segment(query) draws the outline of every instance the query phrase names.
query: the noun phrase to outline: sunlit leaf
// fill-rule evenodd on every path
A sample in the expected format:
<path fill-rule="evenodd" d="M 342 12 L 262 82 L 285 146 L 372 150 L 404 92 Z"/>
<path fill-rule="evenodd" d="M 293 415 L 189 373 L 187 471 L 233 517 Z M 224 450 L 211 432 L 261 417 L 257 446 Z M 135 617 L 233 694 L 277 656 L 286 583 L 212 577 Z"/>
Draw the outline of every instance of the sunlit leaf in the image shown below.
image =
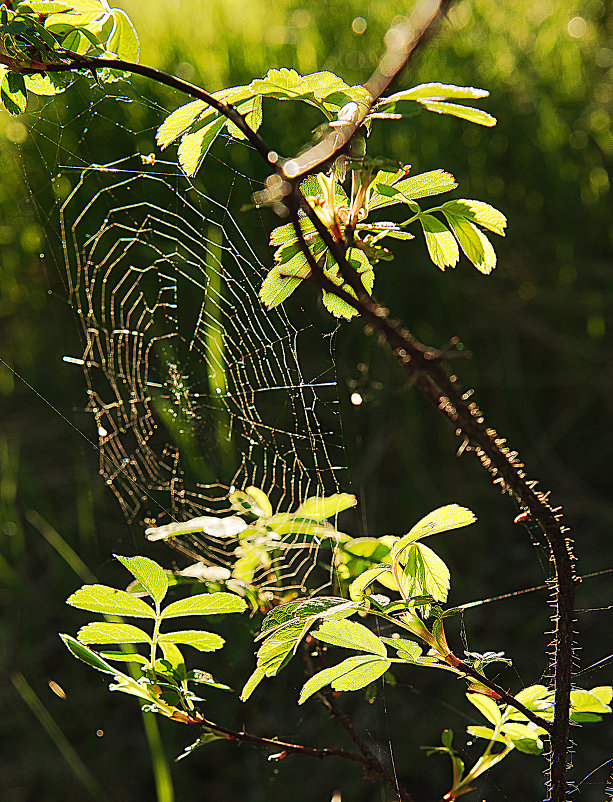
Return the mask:
<path fill-rule="evenodd" d="M 172 603 L 163 610 L 161 615 L 164 619 L 186 615 L 212 615 L 244 612 L 247 606 L 246 602 L 236 594 L 221 592 L 207 594 L 198 594 Z"/>
<path fill-rule="evenodd" d="M 355 495 L 343 493 L 327 496 L 317 496 L 309 498 L 299 506 L 295 514 L 317 518 L 330 518 L 345 510 L 355 506 L 357 502 Z"/>
<path fill-rule="evenodd" d="M 201 163 L 226 122 L 226 118 L 222 116 L 218 116 L 212 122 L 205 125 L 195 132 L 186 134 L 182 137 L 178 150 L 178 159 L 180 164 L 188 176 L 193 176 L 197 171 Z"/>
<path fill-rule="evenodd" d="M 131 643 L 151 643 L 151 639 L 149 635 L 138 627 L 127 624 L 122 624 L 98 622 L 93 622 L 81 627 L 77 635 L 78 640 L 82 643 L 89 644 L 108 644 Z"/>
<path fill-rule="evenodd" d="M 443 270 L 447 267 L 455 267 L 459 258 L 459 252 L 456 240 L 444 224 L 433 215 L 423 214 L 419 219 L 423 229 L 427 247 L 431 259 L 437 266 Z"/>
<path fill-rule="evenodd" d="M 257 686 L 262 680 L 266 676 L 264 670 L 259 666 L 257 666 L 245 684 L 240 695 L 240 699 L 244 702 L 248 700 Z"/>
<path fill-rule="evenodd" d="M 415 175 L 399 181 L 393 185 L 394 189 L 401 193 L 403 197 L 412 200 L 444 193 L 456 188 L 457 186 L 454 176 L 441 169 Z"/>
<path fill-rule="evenodd" d="M 97 654 L 76 639 L 69 635 L 64 634 L 60 634 L 60 637 L 66 646 L 73 655 L 87 664 L 91 667 L 102 672 L 115 676 L 119 673 L 117 669 L 112 666 L 104 660 Z"/>
<path fill-rule="evenodd" d="M 450 572 L 443 560 L 431 549 L 423 544 L 418 543 L 413 546 L 418 550 L 423 566 L 423 573 L 422 586 L 418 594 L 411 595 L 429 595 L 436 601 L 446 602 L 450 585 Z"/>
<path fill-rule="evenodd" d="M 440 114 L 444 114 L 454 116 L 476 124 L 488 127 L 495 126 L 497 122 L 496 118 L 480 109 L 462 105 L 438 101 L 421 100 L 420 102 L 427 110 Z"/>
<path fill-rule="evenodd" d="M 496 266 L 497 261 L 494 249 L 486 235 L 471 222 L 463 217 L 459 217 L 448 210 L 443 210 L 448 222 L 468 259 L 472 262 L 479 271 L 488 275 Z"/>
<path fill-rule="evenodd" d="M 183 630 L 160 635 L 159 640 L 159 644 L 179 644 L 188 645 L 200 651 L 213 651 L 221 648 L 226 641 L 217 634 L 209 632 L 196 630 Z"/>
<path fill-rule="evenodd" d="M 19 114 L 25 111 L 27 104 L 27 93 L 23 75 L 13 72 L 6 72 L 0 82 L 0 100 L 6 109 L 11 114 Z"/>
<path fill-rule="evenodd" d="M 139 598 L 125 591 L 98 584 L 84 585 L 67 599 L 66 603 L 78 608 L 99 613 L 129 616 L 136 617 L 155 618 L 155 612 L 148 604 Z"/>
<path fill-rule="evenodd" d="M 168 578 L 164 571 L 155 561 L 143 556 L 125 557 L 118 555 L 114 555 L 119 562 L 129 571 L 147 592 L 158 604 L 162 601 L 166 594 L 168 589 Z"/>
<path fill-rule="evenodd" d="M 399 657 L 411 663 L 415 662 L 422 657 L 422 647 L 417 643 L 408 639 L 398 638 L 390 638 L 384 637 L 382 640 L 397 651 Z"/>
<path fill-rule="evenodd" d="M 387 654 L 384 642 L 364 625 L 348 620 L 340 621 L 327 621 L 316 631 L 312 633 L 314 637 L 329 644 L 347 648 L 351 648 L 373 653 L 385 658 Z"/>
<path fill-rule="evenodd" d="M 596 713 L 600 714 L 611 713 L 611 708 L 609 705 L 612 696 L 608 694 L 611 690 L 610 686 L 603 686 L 592 691 L 579 689 L 571 691 L 571 708 L 574 712 L 587 713 Z M 607 699 L 606 703 L 603 699 Z"/>
<path fill-rule="evenodd" d="M 391 571 L 391 564 L 384 563 L 374 567 L 365 571 L 359 575 L 349 587 L 349 594 L 351 599 L 358 600 L 363 597 L 365 590 L 377 579 L 383 574 Z"/>
<path fill-rule="evenodd" d="M 121 59 L 134 62 L 138 61 L 139 53 L 139 41 L 135 29 L 128 16 L 122 9 L 114 8 L 112 11 L 114 22 L 114 28 L 106 44 L 106 49 L 110 52 L 114 53 Z"/>
<path fill-rule="evenodd" d="M 304 685 L 299 696 L 299 704 L 303 704 L 308 698 L 325 686 L 330 684 L 335 691 L 354 691 L 364 687 L 377 679 L 389 669 L 391 662 L 376 655 L 353 656 L 333 667 L 325 669 L 311 677 Z"/>
<path fill-rule="evenodd" d="M 494 207 L 482 201 L 467 199 L 456 199 L 443 204 L 443 209 L 450 211 L 453 215 L 466 218 L 472 222 L 490 230 L 495 233 L 505 237 L 505 230 L 507 223 L 506 217 L 498 210 Z"/>
<path fill-rule="evenodd" d="M 418 100 L 429 99 L 434 100 L 457 99 L 475 99 L 489 96 L 489 92 L 483 89 L 472 87 L 459 86 L 434 82 L 419 85 L 406 90 L 402 90 L 388 97 L 381 100 L 378 105 L 385 106 L 399 101 L 408 100 Z"/>
<path fill-rule="evenodd" d="M 252 499 L 251 511 L 259 517 L 270 518 L 273 514 L 273 508 L 267 495 L 260 489 L 254 486 L 246 487 L 246 495 Z"/>
<path fill-rule="evenodd" d="M 200 117 L 204 110 L 208 108 L 207 104 L 200 100 L 196 100 L 178 108 L 169 115 L 159 127 L 156 134 L 156 142 L 163 149 L 173 142 L 189 129 L 194 122 Z M 211 119 L 213 119 L 213 113 L 211 110 Z"/>
<path fill-rule="evenodd" d="M 469 701 L 479 710 L 486 719 L 496 726 L 500 724 L 501 720 L 501 713 L 499 708 L 495 701 L 489 697 L 479 693 L 467 693 L 466 696 Z"/>

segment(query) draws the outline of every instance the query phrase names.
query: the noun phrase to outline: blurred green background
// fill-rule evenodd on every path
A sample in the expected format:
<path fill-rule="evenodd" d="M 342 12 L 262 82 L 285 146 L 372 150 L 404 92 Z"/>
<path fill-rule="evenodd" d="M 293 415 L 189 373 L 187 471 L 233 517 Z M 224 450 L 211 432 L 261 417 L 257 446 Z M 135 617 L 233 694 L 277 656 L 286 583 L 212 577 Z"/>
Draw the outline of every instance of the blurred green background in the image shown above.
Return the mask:
<path fill-rule="evenodd" d="M 443 167 L 460 181 L 458 196 L 487 200 L 509 218 L 508 237 L 495 243 L 500 265 L 490 277 L 481 276 L 465 261 L 443 275 L 429 261 L 420 241 L 377 274 L 376 295 L 426 343 L 438 346 L 457 334 L 474 357 L 456 366 L 463 386 L 472 387 L 490 425 L 497 427 L 569 517 L 582 574 L 613 567 L 610 421 L 613 414 L 611 328 L 613 218 L 609 182 L 613 142 L 613 13 L 603 1 L 458 2 L 402 80 L 402 86 L 433 80 L 488 88 L 492 97 L 481 105 L 500 120 L 493 131 L 449 118 L 423 114 L 375 133 L 372 146 L 423 171 Z M 2 798 L 12 802 L 74 798 L 113 800 L 156 799 L 151 756 L 135 701 L 109 696 L 104 680 L 70 659 L 55 633 L 74 632 L 83 621 L 63 600 L 91 574 L 106 582 L 123 581 L 109 554 L 144 552 L 141 529 L 127 526 L 99 476 L 96 453 L 73 427 L 92 433 L 81 376 L 61 362 L 63 354 L 79 354 L 77 332 L 57 268 L 59 239 L 49 172 L 53 130 L 0 114 L 0 567 L 2 615 L 0 625 Z M 454 604 L 541 584 L 548 568 L 541 548 L 513 522 L 514 508 L 488 481 L 470 454 L 457 459 L 454 432 L 407 383 L 393 361 L 355 323 L 341 328 L 336 353 L 351 487 L 360 497 L 359 514 L 345 525 L 355 533 L 402 533 L 428 510 L 454 501 L 474 509 L 480 523 L 437 544 L 452 570 Z M 248 81 L 272 67 L 336 71 L 350 84 L 364 80 L 376 64 L 384 31 L 404 6 L 391 0 L 308 2 L 277 0 L 152 0 L 122 3 L 141 35 L 141 60 L 214 90 Z M 218 742 L 176 765 L 171 761 L 193 737 L 186 729 L 160 720 L 161 749 L 170 763 L 176 799 L 329 800 L 337 789 L 345 801 L 393 799 L 346 765 L 293 758 L 271 764 L 257 751 Z M 342 700 L 386 762 L 392 739 L 396 771 L 421 800 L 446 791 L 449 767 L 418 752 L 419 744 L 437 744 L 441 728 L 452 726 L 469 761 L 472 751 L 462 734 L 468 721 L 462 687 L 439 688 L 438 679 L 409 674 L 368 706 L 361 697 Z M 515 663 L 498 677 L 508 688 L 539 681 L 544 671 L 549 609 L 542 591 L 468 611 L 462 624 L 472 651 L 505 650 Z M 228 698 L 211 697 L 211 716 L 265 734 L 312 744 L 351 747 L 315 704 L 298 709 L 294 701 L 302 678 L 299 670 L 282 674 L 245 709 Z M 584 581 L 578 589 L 578 660 L 583 668 L 610 654 L 611 611 L 588 612 L 610 603 L 610 574 Z M 138 147 L 153 149 L 153 131 L 164 115 L 147 106 L 116 104 L 117 143 L 105 136 L 83 153 L 78 138 L 63 144 L 86 162 L 109 162 L 134 129 Z M 602 800 L 611 766 L 587 775 L 611 757 L 611 723 L 575 731 L 575 773 L 582 800 Z M 544 761 L 515 754 L 479 787 L 482 799 L 541 799 Z M 224 679 L 239 688 L 252 667 L 251 622 L 241 622 L 221 658 Z M 285 154 L 310 135 L 293 114 L 288 125 L 271 116 L 263 132 Z M 87 87 L 59 97 L 50 117 L 74 121 L 87 104 Z M 170 110 L 183 101 L 151 84 L 134 80 L 135 91 Z M 263 262 L 271 257 L 259 221 L 245 217 L 245 232 Z M 609 664 L 576 678 L 584 686 L 613 683 L 613 672 Z M 262 176 L 261 168 L 237 147 L 228 153 L 239 171 Z M 227 167 L 211 160 L 206 186 L 227 185 Z M 169 565 L 175 555 L 148 547 L 148 553 Z M 366 401 L 356 409 L 347 400 L 356 386 Z M 51 692 L 50 679 L 66 690 L 66 700 Z"/>

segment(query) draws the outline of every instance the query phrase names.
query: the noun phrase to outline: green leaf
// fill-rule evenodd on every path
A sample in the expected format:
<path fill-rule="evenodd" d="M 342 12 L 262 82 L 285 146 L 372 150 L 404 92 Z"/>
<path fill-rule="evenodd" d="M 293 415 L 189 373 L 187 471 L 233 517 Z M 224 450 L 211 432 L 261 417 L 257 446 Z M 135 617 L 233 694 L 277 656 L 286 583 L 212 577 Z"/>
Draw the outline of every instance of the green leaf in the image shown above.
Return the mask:
<path fill-rule="evenodd" d="M 186 615 L 212 615 L 242 612 L 247 608 L 246 602 L 234 593 L 216 592 L 209 594 L 199 594 L 171 603 L 162 611 L 161 618 L 166 619 Z"/>
<path fill-rule="evenodd" d="M 129 557 L 114 555 L 117 560 L 129 571 L 153 599 L 159 604 L 164 598 L 168 589 L 168 579 L 163 569 L 154 561 L 146 557 L 139 556 Z"/>
<path fill-rule="evenodd" d="M 306 682 L 301 691 L 298 704 L 303 704 L 307 699 L 326 685 L 330 684 L 335 691 L 348 691 L 359 690 L 377 679 L 390 668 L 392 662 L 375 655 L 353 656 L 335 666 L 317 673 Z"/>
<path fill-rule="evenodd" d="M 257 131 L 262 123 L 262 100 L 261 96 L 253 96 L 243 103 L 237 106 L 237 111 L 244 116 L 247 124 L 252 130 Z M 236 139 L 245 140 L 247 136 L 232 122 L 227 120 L 226 125 L 227 132 Z"/>
<path fill-rule="evenodd" d="M 459 258 L 459 252 L 456 240 L 451 233 L 443 223 L 433 216 L 428 214 L 422 214 L 419 219 L 423 229 L 427 247 L 431 259 L 440 269 L 444 270 L 448 266 L 455 267 Z"/>
<path fill-rule="evenodd" d="M 501 734 L 495 735 L 495 731 L 484 726 L 474 726 L 472 725 L 467 727 L 467 732 L 475 737 L 483 738 L 487 740 L 507 744 L 507 742 Z"/>
<path fill-rule="evenodd" d="M 341 597 L 326 597 L 322 596 L 299 601 L 295 601 L 280 605 L 273 609 L 264 619 L 261 626 L 261 632 L 257 639 L 263 639 L 279 628 L 311 619 L 315 620 L 324 616 L 337 614 L 341 616 L 351 615 L 356 610 L 358 605 Z"/>
<path fill-rule="evenodd" d="M 13 72 L 6 72 L 0 82 L 0 100 L 9 113 L 15 115 L 25 111 L 27 104 L 27 93 L 23 75 Z"/>
<path fill-rule="evenodd" d="M 427 83 L 419 85 L 407 90 L 403 90 L 381 100 L 377 105 L 380 106 L 387 106 L 398 101 L 409 100 L 413 101 L 427 99 L 433 100 L 458 99 L 475 99 L 489 96 L 489 91 L 473 87 L 458 86 L 449 84 L 435 83 Z"/>
<path fill-rule="evenodd" d="M 113 660 L 121 662 L 132 662 L 141 665 L 149 665 L 149 659 L 143 655 L 134 652 L 101 651 L 97 653 L 103 658 L 109 660 Z"/>
<path fill-rule="evenodd" d="M 244 702 L 248 700 L 257 686 L 262 680 L 266 676 L 264 670 L 258 665 L 247 681 L 240 694 L 240 699 Z"/>
<path fill-rule="evenodd" d="M 119 672 L 112 666 L 104 660 L 97 654 L 81 643 L 76 639 L 69 635 L 64 634 L 60 634 L 60 637 L 70 652 L 77 658 L 81 660 L 96 670 L 116 676 Z"/>
<path fill-rule="evenodd" d="M 501 721 L 501 713 L 499 708 L 495 701 L 489 697 L 478 693 L 467 693 L 466 696 L 469 701 L 478 709 L 487 720 L 495 726 L 499 725 Z"/>
<path fill-rule="evenodd" d="M 407 199 L 412 200 L 444 193 L 455 189 L 457 186 L 454 176 L 441 169 L 436 170 L 416 175 L 397 182 L 393 187 Z"/>
<path fill-rule="evenodd" d="M 156 143 L 163 149 L 165 148 L 187 131 L 208 107 L 207 104 L 200 100 L 196 100 L 178 108 L 169 115 L 159 127 L 156 134 Z"/>
<path fill-rule="evenodd" d="M 81 627 L 77 635 L 78 640 L 82 643 L 89 644 L 109 644 L 132 643 L 151 643 L 151 639 L 149 635 L 138 627 L 127 624 L 106 623 L 100 622 L 94 622 Z"/>
<path fill-rule="evenodd" d="M 189 645 L 200 651 L 213 651 L 222 648 L 225 642 L 223 638 L 214 633 L 196 630 L 183 630 L 160 635 L 158 642 L 161 644 L 180 644 Z"/>
<path fill-rule="evenodd" d="M 114 26 L 111 34 L 106 43 L 106 47 L 107 51 L 114 53 L 121 59 L 134 62 L 138 61 L 139 53 L 139 40 L 135 29 L 131 21 L 126 13 L 121 9 L 115 7 L 112 11 Z"/>
<path fill-rule="evenodd" d="M 357 502 L 355 495 L 343 493 L 326 496 L 317 496 L 309 498 L 299 506 L 296 511 L 296 515 L 324 519 L 332 517 L 345 510 L 355 506 Z"/>
<path fill-rule="evenodd" d="M 394 543 L 391 552 L 392 560 L 405 548 L 411 543 L 423 537 L 466 526 L 472 524 L 477 520 L 475 515 L 468 509 L 455 504 L 451 504 L 434 510 L 423 518 L 411 529 L 407 535 Z"/>
<path fill-rule="evenodd" d="M 476 124 L 488 127 L 495 126 L 497 122 L 496 118 L 482 110 L 467 106 L 439 101 L 434 101 L 424 100 L 419 102 L 428 110 L 440 114 L 444 114 L 454 116 Z"/>
<path fill-rule="evenodd" d="M 489 240 L 482 231 L 466 218 L 457 216 L 445 208 L 443 211 L 464 253 L 479 271 L 487 275 L 496 267 L 497 261 L 495 251 Z"/>
<path fill-rule="evenodd" d="M 274 676 L 287 663 L 309 628 L 300 622 L 282 628 L 276 631 L 265 640 L 260 647 L 257 654 L 257 665 L 263 669 L 266 676 Z"/>
<path fill-rule="evenodd" d="M 603 686 L 592 691 L 578 689 L 571 692 L 571 710 L 576 713 L 596 713 L 601 714 L 612 713 L 611 708 L 608 703 L 612 700 L 608 693 L 610 686 Z M 607 698 L 607 702 L 603 701 Z"/>
<path fill-rule="evenodd" d="M 318 108 L 325 113 L 326 109 L 321 100 L 316 98 L 312 88 L 307 81 L 294 70 L 283 68 L 269 70 L 263 79 L 256 79 L 249 85 L 252 92 L 257 95 L 273 97 L 279 100 L 288 100 L 301 99 Z"/>
<path fill-rule="evenodd" d="M 540 685 L 534 685 L 523 689 L 515 695 L 515 698 L 530 709 L 535 702 L 543 700 L 549 700 L 552 696 L 552 692 L 546 686 Z"/>
<path fill-rule="evenodd" d="M 182 137 L 180 145 L 178 149 L 178 159 L 180 164 L 188 176 L 193 176 L 197 171 L 204 158 L 226 122 L 226 118 L 218 115 L 214 120 L 193 133 L 186 134 Z"/>
<path fill-rule="evenodd" d="M 387 654 L 384 642 L 370 630 L 361 624 L 347 620 L 325 621 L 319 629 L 312 633 L 314 637 L 329 644 L 347 648 L 351 648 L 373 653 L 385 658 Z"/>
<path fill-rule="evenodd" d="M 296 290 L 303 280 L 311 274 L 305 256 L 301 254 L 295 258 L 295 264 L 289 263 L 273 267 L 263 281 L 259 293 L 259 297 L 262 303 L 269 309 L 276 307 L 284 301 Z"/>
<path fill-rule="evenodd" d="M 352 583 L 349 588 L 349 594 L 351 599 L 356 601 L 362 598 L 366 589 L 371 584 L 383 574 L 391 571 L 392 566 L 388 563 L 384 563 L 365 571 L 358 576 Z"/>
<path fill-rule="evenodd" d="M 186 672 L 185 661 L 181 651 L 174 642 L 164 641 L 159 637 L 158 642 L 163 654 L 163 660 L 156 660 L 155 667 L 156 672 L 165 673 L 168 678 L 173 674 L 178 675 L 182 681 L 186 678 Z"/>
<path fill-rule="evenodd" d="M 443 560 L 430 548 L 420 543 L 414 545 L 414 547 L 419 553 L 420 558 L 422 562 L 422 577 L 421 587 L 418 592 L 410 595 L 429 595 L 436 601 L 444 602 L 447 598 L 450 586 L 450 572 Z"/>
<path fill-rule="evenodd" d="M 397 651 L 399 657 L 411 663 L 417 662 L 422 656 L 422 647 L 417 643 L 408 639 L 398 638 L 391 638 L 383 637 L 382 640 Z"/>
<path fill-rule="evenodd" d="M 147 603 L 127 592 L 99 584 L 93 584 L 84 586 L 71 595 L 65 602 L 77 608 L 100 613 L 136 617 L 141 617 L 153 619 L 156 617 L 154 611 Z"/>
<path fill-rule="evenodd" d="M 293 243 L 297 241 L 297 237 L 293 223 L 289 223 L 278 227 L 273 230 L 270 235 L 270 246 L 276 246 Z M 305 218 L 301 218 L 300 223 L 303 234 L 307 238 L 313 235 L 316 230 L 314 226 L 310 220 Z"/>
<path fill-rule="evenodd" d="M 47 14 L 45 15 L 70 11 L 74 8 L 74 4 L 70 3 L 58 2 L 54 0 L 33 0 L 31 1 L 20 3 L 20 10 L 24 10 L 29 9 L 38 14 Z"/>
<path fill-rule="evenodd" d="M 490 230 L 495 233 L 505 237 L 505 230 L 507 223 L 506 217 L 498 210 L 492 206 L 482 201 L 467 199 L 457 199 L 445 203 L 442 208 L 449 211 L 455 216 L 460 217 L 464 217 L 472 222 Z"/>
<path fill-rule="evenodd" d="M 257 517 L 269 518 L 273 515 L 273 509 L 269 498 L 265 492 L 258 488 L 253 486 L 246 487 L 245 493 L 251 503 L 250 510 L 253 514 L 259 516 Z"/>
<path fill-rule="evenodd" d="M 40 96 L 52 96 L 63 92 L 75 78 L 66 76 L 59 74 L 41 74 L 24 75 L 24 82 L 28 91 Z"/>

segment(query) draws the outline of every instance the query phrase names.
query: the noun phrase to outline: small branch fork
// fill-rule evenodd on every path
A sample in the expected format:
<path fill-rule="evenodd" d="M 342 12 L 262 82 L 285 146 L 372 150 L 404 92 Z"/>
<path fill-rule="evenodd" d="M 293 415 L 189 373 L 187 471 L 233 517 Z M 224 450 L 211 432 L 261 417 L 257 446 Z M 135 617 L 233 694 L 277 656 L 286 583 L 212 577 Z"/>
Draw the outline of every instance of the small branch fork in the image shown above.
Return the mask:
<path fill-rule="evenodd" d="M 366 293 L 358 274 L 346 257 L 346 244 L 335 241 L 300 191 L 299 180 L 346 150 L 366 115 L 366 111 L 356 120 L 334 128 L 322 141 L 299 156 L 281 164 L 278 156 L 247 123 L 233 105 L 222 102 L 193 84 L 150 67 L 117 59 L 90 57 L 64 50 L 59 62 L 18 62 L 0 51 L 0 62 L 12 70 L 26 74 L 40 72 L 76 72 L 110 68 L 138 74 L 203 101 L 234 123 L 265 161 L 274 168 L 276 187 L 288 209 L 315 285 L 343 300 L 355 309 L 369 328 L 379 332 L 413 382 L 448 418 L 464 441 L 474 449 L 483 466 L 503 492 L 509 493 L 541 528 L 548 543 L 555 573 L 552 581 L 554 637 L 551 652 L 551 667 L 555 690 L 555 707 L 553 723 L 538 721 L 550 734 L 549 798 L 554 802 L 565 802 L 567 791 L 566 779 L 573 639 L 575 572 L 571 541 L 559 510 L 551 507 L 547 494 L 536 489 L 537 482 L 528 480 L 517 453 L 507 448 L 505 439 L 486 425 L 482 412 L 457 385 L 457 378 L 442 368 L 443 354 L 422 344 L 405 328 L 388 316 L 388 312 Z M 407 23 L 390 28 L 386 37 L 387 49 L 376 71 L 365 85 L 372 97 L 371 107 L 406 66 L 414 52 L 430 35 L 436 22 L 450 7 L 452 0 L 421 0 Z M 338 265 L 343 281 L 352 291 L 333 283 L 313 257 L 301 229 L 299 210 L 310 219 Z M 228 731 L 219 725 L 203 722 L 210 728 L 241 740 L 257 741 L 292 751 L 322 757 L 334 754 L 369 765 L 366 758 L 337 750 L 318 750 Z"/>

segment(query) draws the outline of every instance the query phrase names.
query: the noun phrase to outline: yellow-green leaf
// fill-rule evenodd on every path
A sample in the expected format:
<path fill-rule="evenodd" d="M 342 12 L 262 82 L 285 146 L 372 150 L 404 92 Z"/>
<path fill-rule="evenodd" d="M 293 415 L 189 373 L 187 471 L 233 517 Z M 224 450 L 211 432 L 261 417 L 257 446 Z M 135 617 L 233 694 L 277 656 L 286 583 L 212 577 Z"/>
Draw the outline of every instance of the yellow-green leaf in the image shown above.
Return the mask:
<path fill-rule="evenodd" d="M 312 633 L 314 637 L 329 644 L 346 648 L 351 648 L 376 654 L 385 658 L 387 654 L 384 642 L 364 625 L 348 620 L 329 620 L 324 622 L 320 629 Z"/>
<path fill-rule="evenodd" d="M 139 598 L 128 592 L 98 584 L 84 585 L 67 599 L 66 603 L 78 608 L 98 613 L 136 617 L 155 618 L 155 613 L 149 605 Z"/>
<path fill-rule="evenodd" d="M 163 610 L 161 617 L 165 619 L 175 617 L 187 615 L 212 615 L 242 612 L 246 609 L 247 605 L 245 601 L 237 595 L 232 593 L 218 592 L 207 594 L 200 594 L 188 597 L 172 603 Z"/>
<path fill-rule="evenodd" d="M 459 104 L 454 104 L 441 101 L 425 100 L 418 100 L 428 111 L 454 116 L 482 126 L 491 127 L 496 125 L 497 121 L 495 117 L 479 109 Z"/>
<path fill-rule="evenodd" d="M 443 270 L 448 266 L 453 267 L 456 265 L 459 258 L 459 252 L 456 240 L 444 224 L 433 215 L 423 214 L 419 219 L 423 229 L 429 254 L 432 260 L 437 266 Z"/>
<path fill-rule="evenodd" d="M 328 496 L 317 496 L 309 498 L 298 507 L 295 515 L 323 519 L 333 517 L 342 511 L 353 507 L 358 503 L 355 495 L 343 493 L 344 494 L 335 494 Z"/>
<path fill-rule="evenodd" d="M 98 622 L 93 622 L 81 627 L 77 635 L 78 640 L 82 643 L 89 644 L 108 644 L 131 643 L 150 643 L 151 639 L 149 635 L 138 627 L 127 624 L 122 624 Z"/>
<path fill-rule="evenodd" d="M 213 651 L 221 648 L 226 641 L 215 633 L 196 630 L 183 630 L 174 632 L 162 634 L 159 638 L 159 644 L 180 644 L 189 645 L 200 651 Z"/>

